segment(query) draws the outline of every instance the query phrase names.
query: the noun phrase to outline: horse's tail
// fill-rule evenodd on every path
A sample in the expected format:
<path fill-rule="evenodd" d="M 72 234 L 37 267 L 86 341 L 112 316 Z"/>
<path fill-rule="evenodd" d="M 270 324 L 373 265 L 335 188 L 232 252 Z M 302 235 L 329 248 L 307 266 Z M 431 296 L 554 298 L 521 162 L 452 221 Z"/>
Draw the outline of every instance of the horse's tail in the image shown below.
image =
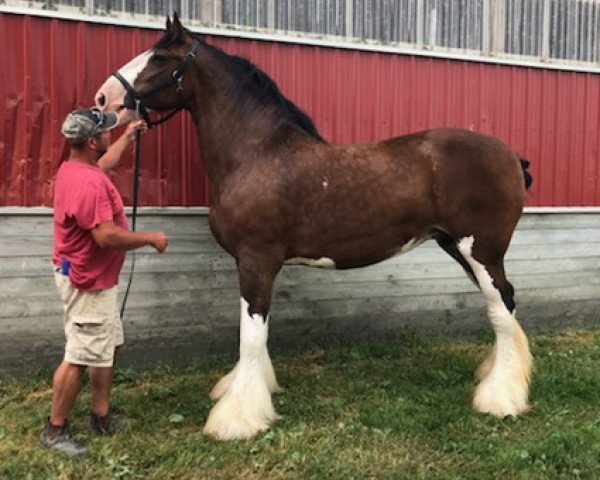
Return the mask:
<path fill-rule="evenodd" d="M 533 181 L 533 176 L 529 173 L 528 169 L 530 164 L 529 160 L 526 159 L 522 157 L 519 158 L 523 173 L 525 185 L 526 189 L 529 189 Z"/>

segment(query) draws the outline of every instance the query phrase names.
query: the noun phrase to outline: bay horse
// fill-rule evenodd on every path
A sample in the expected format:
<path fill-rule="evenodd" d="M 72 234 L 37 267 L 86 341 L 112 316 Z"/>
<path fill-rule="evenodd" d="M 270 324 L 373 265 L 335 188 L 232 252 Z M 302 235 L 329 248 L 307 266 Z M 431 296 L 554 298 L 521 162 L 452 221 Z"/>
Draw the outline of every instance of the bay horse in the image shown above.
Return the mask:
<path fill-rule="evenodd" d="M 175 13 L 172 21 L 167 17 L 166 33 L 155 45 L 126 64 L 100 87 L 95 97 L 97 107 L 107 110 L 138 109 L 147 117 L 147 110 L 187 109 L 193 118 L 209 179 L 210 201 L 209 225 L 216 240 L 237 262 L 240 293 L 240 335 L 239 360 L 233 369 L 219 381 L 209 395 L 218 401 L 212 408 L 203 432 L 222 440 L 249 438 L 266 429 L 277 417 L 271 394 L 280 390 L 267 348 L 269 313 L 274 279 L 284 264 L 302 264 L 314 267 L 346 269 L 374 264 L 431 239 L 458 262 L 483 293 L 496 339 L 493 350 L 476 372 L 479 382 L 471 400 L 475 410 L 501 417 L 518 415 L 528 410 L 528 394 L 532 361 L 526 336 L 515 318 L 514 289 L 505 276 L 503 259 L 520 216 L 530 178 L 526 163 L 498 139 L 469 131 L 450 128 L 438 128 L 369 144 L 353 145 L 330 144 L 320 136 L 311 118 L 283 95 L 272 79 L 248 60 L 227 54 L 184 28 Z"/>

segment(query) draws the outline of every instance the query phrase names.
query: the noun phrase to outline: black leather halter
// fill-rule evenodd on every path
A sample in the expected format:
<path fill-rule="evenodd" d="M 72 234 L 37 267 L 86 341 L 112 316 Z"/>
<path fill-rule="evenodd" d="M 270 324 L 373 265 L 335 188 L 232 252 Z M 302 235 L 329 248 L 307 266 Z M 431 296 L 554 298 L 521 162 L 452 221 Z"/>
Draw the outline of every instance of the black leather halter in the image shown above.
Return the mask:
<path fill-rule="evenodd" d="M 156 125 L 162 124 L 171 118 L 179 111 L 183 108 L 183 104 L 177 107 L 167 115 L 156 121 L 152 121 L 143 101 L 159 92 L 174 85 L 178 94 L 182 92 L 182 79 L 184 74 L 194 60 L 196 52 L 200 45 L 199 39 L 194 39 L 193 44 L 176 70 L 172 73 L 171 77 L 149 91 L 143 94 L 136 91 L 133 87 L 118 71 L 111 74 L 117 78 L 132 98 L 135 103 L 134 108 L 143 118 L 149 128 Z M 132 232 L 136 230 L 136 223 L 138 199 L 140 160 L 140 130 L 136 131 L 136 151 L 134 167 L 133 186 Z M 128 296 L 131 286 L 133 277 L 135 262 L 135 251 L 133 251 L 130 275 L 120 311 L 120 318 L 123 318 L 126 306 Z"/>
<path fill-rule="evenodd" d="M 197 51 L 201 43 L 198 39 L 194 39 L 191 47 L 178 67 L 168 79 L 143 94 L 138 93 L 131 84 L 117 71 L 112 74 L 124 87 L 136 105 L 125 106 L 128 108 L 137 110 L 145 121 L 149 128 L 156 125 L 162 124 L 171 118 L 179 111 L 183 108 L 182 104 L 173 109 L 170 113 L 156 121 L 151 121 L 147 108 L 144 104 L 144 100 L 148 99 L 157 93 L 174 85 L 178 94 L 182 93 L 182 82 L 183 76 L 194 60 Z"/>

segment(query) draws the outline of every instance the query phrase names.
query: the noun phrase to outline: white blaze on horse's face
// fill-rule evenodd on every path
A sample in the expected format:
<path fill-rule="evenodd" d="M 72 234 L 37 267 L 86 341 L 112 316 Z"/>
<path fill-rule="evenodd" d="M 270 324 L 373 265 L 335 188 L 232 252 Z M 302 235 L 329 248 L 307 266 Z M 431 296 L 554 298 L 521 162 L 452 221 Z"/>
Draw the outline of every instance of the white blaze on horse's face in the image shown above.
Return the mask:
<path fill-rule="evenodd" d="M 96 106 L 102 110 L 109 111 L 119 111 L 123 109 L 125 97 L 127 92 L 119 80 L 113 76 L 110 76 L 99 89 L 95 95 Z M 118 71 L 127 81 L 132 86 L 142 70 L 144 69 L 153 53 L 150 49 L 134 58 L 120 69 Z M 120 117 L 120 121 L 124 120 Z"/>

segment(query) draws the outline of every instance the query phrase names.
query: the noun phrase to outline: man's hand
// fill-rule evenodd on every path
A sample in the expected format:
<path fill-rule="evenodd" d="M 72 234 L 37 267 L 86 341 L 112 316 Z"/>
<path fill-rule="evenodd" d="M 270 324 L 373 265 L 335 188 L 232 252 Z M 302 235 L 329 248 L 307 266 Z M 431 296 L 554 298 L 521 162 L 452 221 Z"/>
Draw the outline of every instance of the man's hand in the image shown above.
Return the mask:
<path fill-rule="evenodd" d="M 156 232 L 151 232 L 152 236 L 151 246 L 157 250 L 157 252 L 162 253 L 165 251 L 168 245 L 168 238 L 166 234 L 161 231 L 154 231 Z"/>
<path fill-rule="evenodd" d="M 163 253 L 166 249 L 168 244 L 168 239 L 165 233 L 161 231 L 141 231 L 133 232 L 116 225 L 112 219 L 97 225 L 90 231 L 96 243 L 102 248 L 110 249 L 120 251 L 128 251 L 146 246 L 150 246 L 156 249 L 159 253 Z"/>
<path fill-rule="evenodd" d="M 134 140 L 136 135 L 136 131 L 140 131 L 143 135 L 148 129 L 146 122 L 142 119 L 138 119 L 131 122 L 127 125 L 126 129 L 125 134 L 129 140 Z"/>
<path fill-rule="evenodd" d="M 138 130 L 144 133 L 148 130 L 147 126 L 144 120 L 139 119 L 132 121 L 128 124 L 124 133 L 109 147 L 107 151 L 98 161 L 98 165 L 103 171 L 107 173 L 112 169 L 116 167 L 123 153 L 131 141 L 135 139 Z"/>

